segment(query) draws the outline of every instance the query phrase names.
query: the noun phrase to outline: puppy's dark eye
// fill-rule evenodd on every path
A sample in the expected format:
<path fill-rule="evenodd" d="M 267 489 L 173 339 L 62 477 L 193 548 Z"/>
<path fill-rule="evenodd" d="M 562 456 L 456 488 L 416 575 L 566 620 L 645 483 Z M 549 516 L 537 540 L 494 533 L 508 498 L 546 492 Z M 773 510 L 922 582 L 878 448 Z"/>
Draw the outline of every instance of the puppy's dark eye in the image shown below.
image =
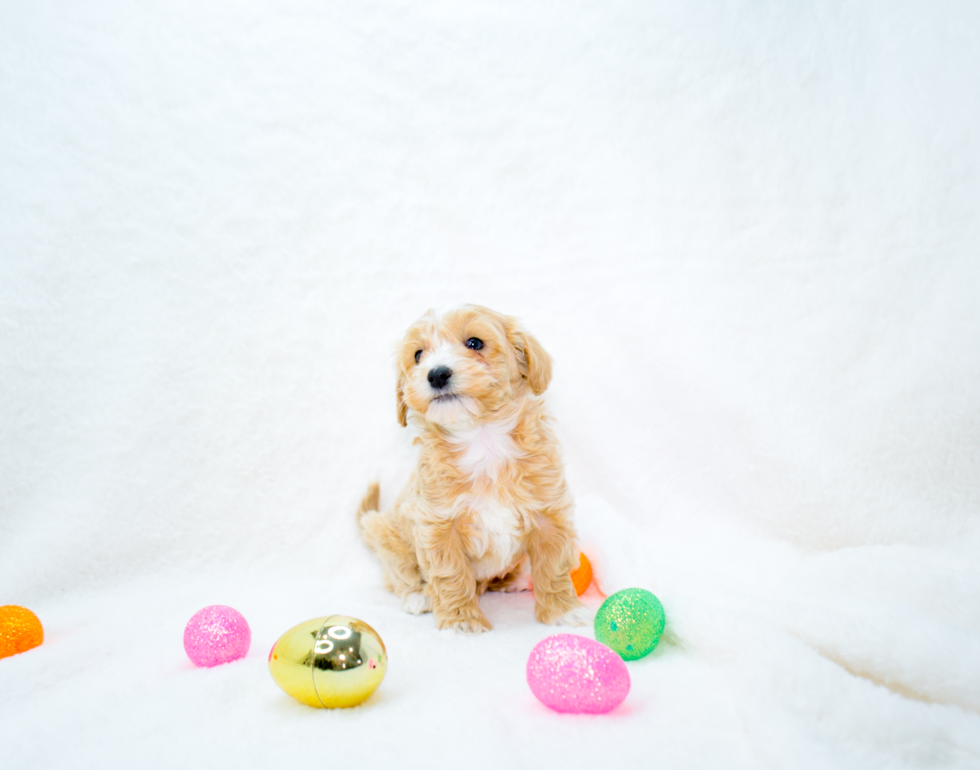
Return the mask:
<path fill-rule="evenodd" d="M 465 343 L 467 348 L 474 350 L 479 350 L 483 349 L 484 345 L 483 341 L 475 337 L 471 337 Z"/>
<path fill-rule="evenodd" d="M 421 350 L 417 350 L 414 357 L 416 363 L 420 363 L 419 362 L 423 353 L 423 351 Z"/>

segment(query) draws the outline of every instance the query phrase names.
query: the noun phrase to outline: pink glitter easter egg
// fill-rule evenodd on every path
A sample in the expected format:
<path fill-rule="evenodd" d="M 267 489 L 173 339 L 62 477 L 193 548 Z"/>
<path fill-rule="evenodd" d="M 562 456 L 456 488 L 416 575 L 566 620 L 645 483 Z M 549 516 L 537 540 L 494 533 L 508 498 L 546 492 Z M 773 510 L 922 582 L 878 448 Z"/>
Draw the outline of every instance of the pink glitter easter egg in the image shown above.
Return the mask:
<path fill-rule="evenodd" d="M 621 657 L 605 645 L 582 636 L 567 634 L 559 634 L 545 638 L 534 647 L 528 659 L 526 674 L 528 683 L 533 693 L 544 705 L 558 712 L 599 714 L 608 712 L 620 704 L 628 694 L 630 687 L 629 673 Z"/>
<path fill-rule="evenodd" d="M 195 665 L 199 667 L 211 667 L 236 660 L 245 656 L 250 648 L 251 633 L 248 623 L 240 613 L 231 607 L 220 605 L 212 605 L 202 609 L 193 616 L 186 625 L 183 638 L 185 651 Z"/>

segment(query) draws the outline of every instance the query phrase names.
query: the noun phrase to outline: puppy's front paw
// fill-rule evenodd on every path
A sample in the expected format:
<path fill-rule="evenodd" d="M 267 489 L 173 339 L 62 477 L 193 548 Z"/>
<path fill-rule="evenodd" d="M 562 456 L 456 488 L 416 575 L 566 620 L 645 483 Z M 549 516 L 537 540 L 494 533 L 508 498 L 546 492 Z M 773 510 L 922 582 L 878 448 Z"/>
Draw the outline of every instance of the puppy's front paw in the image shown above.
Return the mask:
<path fill-rule="evenodd" d="M 583 626 L 592 624 L 593 620 L 593 613 L 589 608 L 583 605 L 578 606 L 548 622 L 551 625 L 578 626 Z"/>
<path fill-rule="evenodd" d="M 469 635 L 476 635 L 491 630 L 492 626 L 482 611 L 477 608 L 473 609 L 466 609 L 454 610 L 442 615 L 437 615 L 437 627 L 441 629 L 453 629 L 461 633 Z"/>
<path fill-rule="evenodd" d="M 402 600 L 402 605 L 405 612 L 416 615 L 422 614 L 431 611 L 431 599 L 423 592 L 417 591 L 405 595 Z"/>
<path fill-rule="evenodd" d="M 487 622 L 482 622 L 470 619 L 458 622 L 451 626 L 458 632 L 467 635 L 477 635 L 487 631 L 491 630 L 492 626 Z"/>

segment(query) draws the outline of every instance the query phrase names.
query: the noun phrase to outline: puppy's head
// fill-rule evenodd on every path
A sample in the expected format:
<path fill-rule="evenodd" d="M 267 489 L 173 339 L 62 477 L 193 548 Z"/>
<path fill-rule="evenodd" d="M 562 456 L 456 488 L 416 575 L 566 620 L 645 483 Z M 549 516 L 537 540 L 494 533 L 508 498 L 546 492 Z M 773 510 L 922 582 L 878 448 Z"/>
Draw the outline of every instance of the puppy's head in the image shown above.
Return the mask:
<path fill-rule="evenodd" d="M 405 427 L 409 410 L 444 428 L 468 427 L 492 417 L 516 399 L 527 397 L 527 391 L 539 396 L 546 389 L 551 377 L 551 358 L 533 337 L 521 329 L 515 319 L 475 305 L 467 305 L 446 311 L 430 310 L 409 328 L 399 348 L 397 359 L 398 380 L 396 396 L 399 422 Z"/>

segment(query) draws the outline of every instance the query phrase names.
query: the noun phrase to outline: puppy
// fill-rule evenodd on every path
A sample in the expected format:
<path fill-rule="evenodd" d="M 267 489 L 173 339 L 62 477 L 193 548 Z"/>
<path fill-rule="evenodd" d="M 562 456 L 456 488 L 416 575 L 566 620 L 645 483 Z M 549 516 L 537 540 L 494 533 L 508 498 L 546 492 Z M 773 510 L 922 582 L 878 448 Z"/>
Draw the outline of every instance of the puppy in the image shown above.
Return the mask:
<path fill-rule="evenodd" d="M 391 509 L 378 513 L 379 485 L 371 485 L 358 510 L 358 523 L 364 540 L 382 562 L 388 588 L 401 598 L 404 610 L 414 614 L 432 611 L 438 626 L 476 635 L 492 628 L 477 600 L 485 590 L 523 590 L 533 585 L 537 620 L 552 625 L 585 625 L 592 615 L 578 599 L 569 576 L 577 551 L 572 516 L 573 501 L 565 481 L 559 449 L 541 396 L 551 380 L 551 359 L 538 342 L 512 318 L 478 306 L 468 305 L 444 312 L 429 311 L 410 327 L 397 353 L 397 416 L 401 425 L 415 424 L 420 452 L 417 467 Z M 530 582 L 525 570 L 530 561 Z"/>

